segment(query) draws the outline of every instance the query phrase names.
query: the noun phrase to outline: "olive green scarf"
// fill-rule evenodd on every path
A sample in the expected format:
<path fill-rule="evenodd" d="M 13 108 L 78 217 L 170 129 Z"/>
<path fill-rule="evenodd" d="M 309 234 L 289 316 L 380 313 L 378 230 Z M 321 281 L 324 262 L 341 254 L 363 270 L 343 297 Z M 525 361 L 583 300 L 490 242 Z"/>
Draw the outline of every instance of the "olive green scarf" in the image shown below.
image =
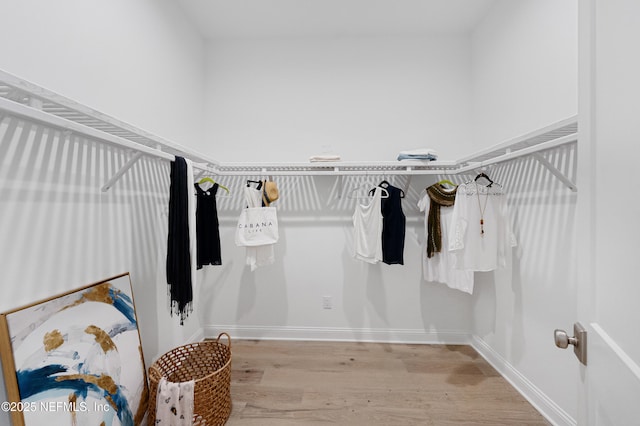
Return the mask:
<path fill-rule="evenodd" d="M 454 205 L 457 189 L 457 187 L 452 190 L 447 191 L 441 184 L 435 184 L 425 188 L 430 200 L 430 206 L 427 223 L 427 257 L 430 258 L 436 253 L 440 252 L 442 247 L 442 236 L 440 218 L 440 206 L 448 207 Z"/>

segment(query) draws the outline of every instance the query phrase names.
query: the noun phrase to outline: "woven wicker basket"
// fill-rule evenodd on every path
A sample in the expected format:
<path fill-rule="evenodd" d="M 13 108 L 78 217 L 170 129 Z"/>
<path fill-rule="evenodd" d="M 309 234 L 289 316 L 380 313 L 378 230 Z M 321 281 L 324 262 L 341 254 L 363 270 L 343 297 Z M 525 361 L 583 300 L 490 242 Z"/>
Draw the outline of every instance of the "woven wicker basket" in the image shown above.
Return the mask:
<path fill-rule="evenodd" d="M 178 382 L 195 381 L 194 398 L 194 410 L 193 425 L 224 425 L 229 417 L 232 405 L 230 391 L 231 363 L 231 337 L 226 333 L 221 333 L 216 340 L 207 340 L 178 347 L 161 356 L 149 369 L 150 387 L 150 401 L 147 424 L 155 425 L 157 391 L 159 383 L 162 377 L 171 382 Z M 220 338 L 224 335 L 228 340 L 227 344 L 220 343 Z"/>

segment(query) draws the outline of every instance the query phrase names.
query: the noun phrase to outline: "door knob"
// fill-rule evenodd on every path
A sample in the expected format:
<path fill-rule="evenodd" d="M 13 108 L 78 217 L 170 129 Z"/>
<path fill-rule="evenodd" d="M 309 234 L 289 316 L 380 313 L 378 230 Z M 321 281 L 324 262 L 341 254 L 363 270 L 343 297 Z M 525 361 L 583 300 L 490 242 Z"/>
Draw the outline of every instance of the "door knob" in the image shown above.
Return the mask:
<path fill-rule="evenodd" d="M 554 338 L 556 346 L 565 350 L 570 345 L 574 345 L 574 352 L 580 362 L 586 365 L 587 355 L 587 330 L 579 323 L 574 323 L 574 337 L 569 337 L 565 330 L 557 329 L 554 332 Z"/>
<path fill-rule="evenodd" d="M 555 342 L 556 346 L 563 349 L 567 348 L 569 344 L 576 346 L 578 343 L 578 339 L 574 337 L 569 337 L 565 330 L 556 329 L 554 332 Z"/>

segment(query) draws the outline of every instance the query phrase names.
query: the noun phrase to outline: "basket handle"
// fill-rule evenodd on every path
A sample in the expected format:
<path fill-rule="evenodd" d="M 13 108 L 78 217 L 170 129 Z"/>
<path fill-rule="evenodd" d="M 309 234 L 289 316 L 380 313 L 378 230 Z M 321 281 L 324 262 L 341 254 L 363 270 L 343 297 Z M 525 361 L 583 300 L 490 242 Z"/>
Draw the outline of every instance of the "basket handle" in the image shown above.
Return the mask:
<path fill-rule="evenodd" d="M 219 343 L 220 339 L 223 335 L 227 337 L 228 341 L 227 345 L 231 351 L 231 340 L 230 335 L 225 332 L 223 332 L 218 335 L 216 342 Z"/>

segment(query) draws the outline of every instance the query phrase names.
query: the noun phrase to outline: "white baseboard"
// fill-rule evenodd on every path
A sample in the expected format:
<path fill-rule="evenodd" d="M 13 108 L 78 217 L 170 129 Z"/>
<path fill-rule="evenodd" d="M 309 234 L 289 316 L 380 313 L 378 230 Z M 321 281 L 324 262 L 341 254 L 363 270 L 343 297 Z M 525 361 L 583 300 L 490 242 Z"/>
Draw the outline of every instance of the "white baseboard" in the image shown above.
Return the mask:
<path fill-rule="evenodd" d="M 477 336 L 473 336 L 471 340 L 471 346 L 489 363 L 525 398 L 551 423 L 557 426 L 576 426 L 578 422 L 569 415 L 543 392 L 525 377 L 482 339 Z"/>
<path fill-rule="evenodd" d="M 228 333 L 232 339 L 290 340 L 342 341 L 401 343 L 440 344 L 470 344 L 470 334 L 458 331 L 444 332 L 427 331 L 418 329 L 363 329 L 341 328 L 309 327 L 273 327 L 226 325 L 210 325 L 204 327 L 204 337 L 211 338 L 217 337 L 219 333 L 224 332 Z"/>
<path fill-rule="evenodd" d="M 204 340 L 205 336 L 204 330 L 201 326 L 188 340 L 187 343 L 191 343 L 198 342 Z"/>

